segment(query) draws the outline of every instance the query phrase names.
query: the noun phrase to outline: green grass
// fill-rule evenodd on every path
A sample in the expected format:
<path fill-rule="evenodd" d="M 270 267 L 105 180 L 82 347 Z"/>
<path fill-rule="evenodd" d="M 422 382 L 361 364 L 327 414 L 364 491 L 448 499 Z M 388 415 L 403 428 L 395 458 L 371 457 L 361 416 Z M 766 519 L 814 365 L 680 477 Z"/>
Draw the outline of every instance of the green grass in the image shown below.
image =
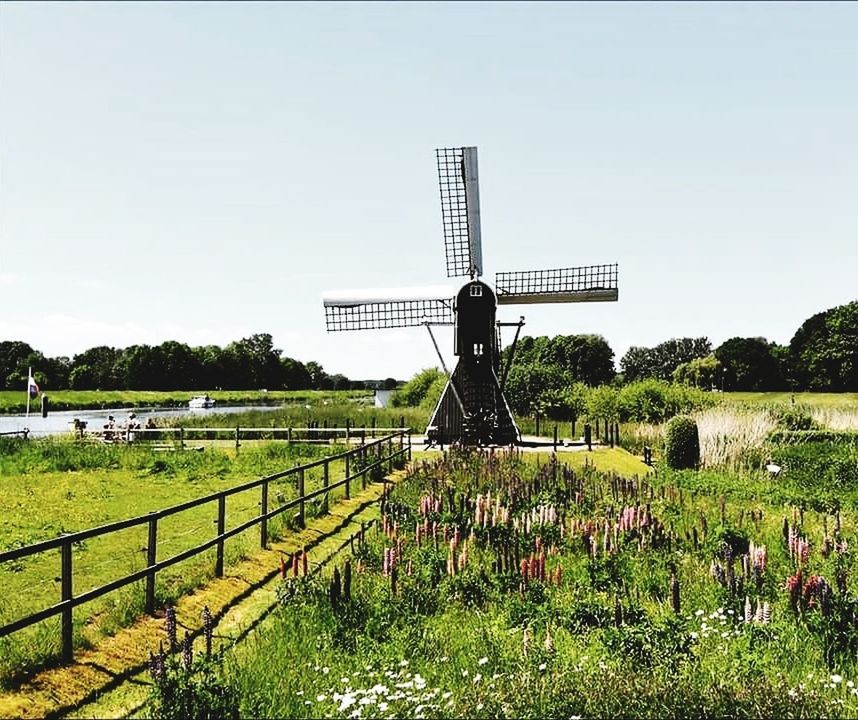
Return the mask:
<path fill-rule="evenodd" d="M 792 405 L 794 400 L 795 405 L 820 408 L 858 408 L 858 393 L 837 393 L 803 392 L 792 393 L 788 392 L 728 392 L 721 395 L 726 401 L 755 405 L 777 404 L 782 405 Z"/>
<path fill-rule="evenodd" d="M 204 452 L 156 452 L 143 445 L 121 446 L 86 445 L 66 440 L 23 441 L 0 438 L 0 495 L 5 509 L 0 516 L 0 549 L 7 550 L 117 520 L 133 517 L 226 489 L 336 451 L 337 447 L 268 443 L 243 445 L 239 452 L 207 448 Z M 104 536 L 92 538 L 73 548 L 74 592 L 78 594 L 145 566 L 146 524 Z M 60 601 L 59 551 L 52 551 L 0 565 L 0 582 L 4 589 L 0 613 L 0 625 Z M 142 611 L 142 587 L 132 587 L 91 602 L 75 613 L 76 643 L 92 642 L 101 632 L 113 632 Z M 58 652 L 58 618 L 52 618 L 0 641 L 0 683 Z M 217 503 L 210 503 L 160 520 L 158 528 L 158 559 L 165 559 L 216 535 Z M 214 551 L 209 551 L 158 573 L 156 591 L 160 605 L 192 589 L 213 573 Z M 226 530 L 259 514 L 260 489 L 256 488 L 228 497 L 226 507 Z M 255 527 L 226 542 L 226 560 L 234 561 L 257 546 L 259 530 Z M 268 500 L 272 509 L 297 495 L 294 481 L 286 479 L 271 483 Z M 322 485 L 322 468 L 306 472 L 305 487 L 309 490 Z M 289 511 L 269 523 L 272 536 L 284 530 Z M 339 461 L 331 465 L 332 482 L 342 477 L 343 464 Z M 317 501 L 306 506 L 309 517 L 319 510 Z M 344 492 L 341 488 L 331 493 L 332 502 Z"/>

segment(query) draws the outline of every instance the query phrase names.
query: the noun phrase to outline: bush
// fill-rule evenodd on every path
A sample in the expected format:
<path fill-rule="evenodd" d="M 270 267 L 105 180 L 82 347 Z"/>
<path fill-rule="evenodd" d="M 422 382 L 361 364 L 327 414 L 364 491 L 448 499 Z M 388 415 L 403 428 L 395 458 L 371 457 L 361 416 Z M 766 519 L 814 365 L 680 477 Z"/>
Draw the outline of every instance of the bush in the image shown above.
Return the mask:
<path fill-rule="evenodd" d="M 672 418 L 667 425 L 665 437 L 665 458 L 668 466 L 674 469 L 696 468 L 699 462 L 700 448 L 698 430 L 696 421 L 692 417 L 679 415 Z"/>
<path fill-rule="evenodd" d="M 422 370 L 395 392 L 391 399 L 391 406 L 396 407 L 419 407 L 426 398 L 431 388 L 440 384 L 441 388 L 447 377 L 437 368 L 431 368 Z"/>

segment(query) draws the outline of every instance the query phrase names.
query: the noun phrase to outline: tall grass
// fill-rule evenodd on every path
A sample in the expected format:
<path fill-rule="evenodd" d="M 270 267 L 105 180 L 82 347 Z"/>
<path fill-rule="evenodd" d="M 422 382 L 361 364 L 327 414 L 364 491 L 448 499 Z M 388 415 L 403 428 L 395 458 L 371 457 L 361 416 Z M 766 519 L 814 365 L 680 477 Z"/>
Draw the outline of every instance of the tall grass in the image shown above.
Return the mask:
<path fill-rule="evenodd" d="M 700 441 L 701 464 L 705 467 L 715 467 L 737 470 L 745 469 L 749 461 L 758 460 L 764 449 L 768 436 L 777 426 L 777 422 L 768 411 L 734 407 L 716 407 L 699 412 L 694 415 L 697 422 Z"/>
<path fill-rule="evenodd" d="M 852 408 L 811 407 L 810 411 L 810 415 L 814 421 L 824 428 L 837 431 L 849 431 L 858 430 L 858 407 Z"/>

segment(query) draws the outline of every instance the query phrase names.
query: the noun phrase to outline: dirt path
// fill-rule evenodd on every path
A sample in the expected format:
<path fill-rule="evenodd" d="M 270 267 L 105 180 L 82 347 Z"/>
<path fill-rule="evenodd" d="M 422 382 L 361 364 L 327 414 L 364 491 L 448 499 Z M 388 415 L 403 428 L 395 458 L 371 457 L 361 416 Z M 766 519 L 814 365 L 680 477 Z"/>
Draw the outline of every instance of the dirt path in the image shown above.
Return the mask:
<path fill-rule="evenodd" d="M 145 617 L 113 636 L 104 639 L 91 649 L 78 651 L 74 664 L 43 671 L 14 691 L 0 693 L 0 718 L 14 717 L 29 718 L 66 716 L 75 717 L 123 717 L 140 708 L 147 697 L 150 683 L 146 664 L 151 650 L 156 650 L 165 636 L 163 618 Z M 305 530 L 292 534 L 226 570 L 223 578 L 213 579 L 195 592 L 180 599 L 175 606 L 180 638 L 186 629 L 199 635 L 202 609 L 207 605 L 215 619 L 215 645 L 241 638 L 266 616 L 276 602 L 276 587 L 279 576 L 280 559 L 306 546 L 311 564 L 324 562 L 341 548 L 343 543 L 360 528 L 360 523 L 377 516 L 377 501 L 382 495 L 383 483 L 374 483 L 348 500 L 344 500 L 331 507 L 330 514 L 312 521 Z M 399 481 L 402 471 L 390 475 L 390 481 Z M 195 649 L 203 641 L 196 636 Z"/>

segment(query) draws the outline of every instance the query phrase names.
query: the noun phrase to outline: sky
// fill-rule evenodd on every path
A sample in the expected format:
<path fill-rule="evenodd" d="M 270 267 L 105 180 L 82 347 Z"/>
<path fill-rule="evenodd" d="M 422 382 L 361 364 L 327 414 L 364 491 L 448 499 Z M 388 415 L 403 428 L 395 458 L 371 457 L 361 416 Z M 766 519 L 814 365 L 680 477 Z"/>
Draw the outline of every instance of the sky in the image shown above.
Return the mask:
<path fill-rule="evenodd" d="M 858 4 L 854 3 L 91 3 L 2 2 L 0 11 L 0 340 L 24 340 L 48 356 L 73 355 L 98 344 L 117 347 L 166 341 L 223 345 L 255 333 L 270 333 L 285 355 L 355 378 L 404 378 L 439 362 L 425 328 L 327 334 L 321 297 L 327 290 L 447 284 L 443 245 L 434 148 L 473 145 L 479 149 L 484 278 L 493 283 L 494 272 L 619 263 L 619 302 L 502 307 L 499 320 L 525 319 L 527 336 L 598 332 L 606 338 L 619 360 L 631 345 L 651 346 L 673 337 L 708 336 L 715 346 L 736 335 L 787 343 L 803 321 L 817 312 L 858 298 Z M 452 330 L 436 333 L 447 364 L 452 362 Z"/>

